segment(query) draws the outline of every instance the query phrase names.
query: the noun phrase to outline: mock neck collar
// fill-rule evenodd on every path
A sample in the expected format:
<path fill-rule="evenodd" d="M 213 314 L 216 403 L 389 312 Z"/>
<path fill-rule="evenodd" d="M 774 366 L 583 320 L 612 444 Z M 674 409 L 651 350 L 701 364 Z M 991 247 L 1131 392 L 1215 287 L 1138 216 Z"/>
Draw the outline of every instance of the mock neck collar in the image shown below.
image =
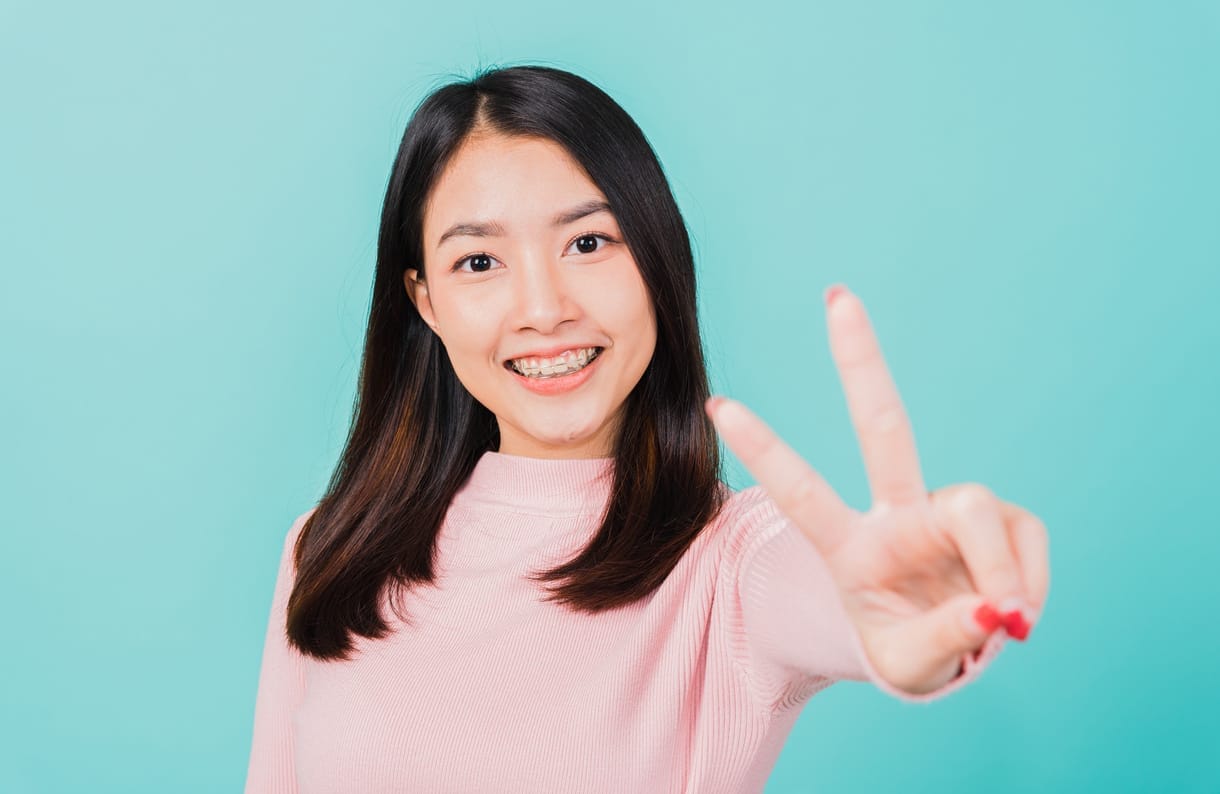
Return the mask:
<path fill-rule="evenodd" d="M 547 459 L 507 454 L 488 450 L 482 454 L 470 476 L 456 494 L 457 499 L 497 504 L 518 510 L 550 514 L 599 513 L 603 510 L 613 485 L 614 458 Z"/>

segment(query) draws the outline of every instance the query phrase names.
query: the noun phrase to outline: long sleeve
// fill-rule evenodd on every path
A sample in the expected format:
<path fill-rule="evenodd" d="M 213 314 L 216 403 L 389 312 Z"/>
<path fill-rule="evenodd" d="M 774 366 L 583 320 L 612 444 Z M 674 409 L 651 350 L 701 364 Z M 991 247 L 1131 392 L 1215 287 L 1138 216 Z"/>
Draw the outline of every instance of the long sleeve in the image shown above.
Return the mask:
<path fill-rule="evenodd" d="M 757 493 L 740 495 L 747 501 L 739 522 L 729 529 L 727 558 L 736 583 L 736 608 L 729 611 L 731 625 L 737 635 L 734 646 L 756 694 L 775 709 L 786 708 L 839 679 L 869 681 L 888 694 L 908 702 L 924 702 L 943 697 L 978 677 L 1003 646 L 1006 638 L 1001 631 L 993 634 L 976 654 L 963 654 L 960 675 L 933 691 L 916 696 L 895 687 L 881 677 L 869 662 L 857 630 L 845 611 L 828 568 L 818 550 L 757 485 Z"/>
<path fill-rule="evenodd" d="M 648 596 L 624 607 L 589 614 L 548 598 L 547 588 L 531 576 L 571 557 L 595 538 L 612 492 L 613 459 L 539 459 L 487 451 L 451 502 L 436 536 L 436 581 L 407 593 L 405 614 L 382 607 L 389 631 L 379 638 L 354 638 L 359 650 L 344 661 L 321 662 L 288 646 L 284 612 L 296 577 L 291 554 L 308 515 L 299 518 L 285 539 L 266 635 L 245 794 L 392 794 L 399 792 L 521 792 L 761 794 L 806 696 L 839 678 L 870 679 L 869 670 L 819 553 L 761 492 L 730 494 L 729 504 L 695 537 L 671 571 Z"/>
<path fill-rule="evenodd" d="M 293 713 L 304 698 L 305 684 L 301 653 L 288 645 L 286 633 L 286 608 L 295 577 L 293 566 L 293 550 L 297 538 L 312 509 L 298 517 L 292 525 L 285 539 L 278 570 L 264 644 L 254 716 L 253 736 L 245 787 L 245 794 L 296 794 L 298 787 L 294 769 Z"/>

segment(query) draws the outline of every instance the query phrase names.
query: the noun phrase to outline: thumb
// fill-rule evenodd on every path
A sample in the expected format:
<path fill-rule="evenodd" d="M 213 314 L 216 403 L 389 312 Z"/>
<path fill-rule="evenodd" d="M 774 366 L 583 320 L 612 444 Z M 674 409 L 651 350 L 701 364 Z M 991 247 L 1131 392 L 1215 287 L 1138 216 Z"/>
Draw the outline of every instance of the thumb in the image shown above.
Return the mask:
<path fill-rule="evenodd" d="M 911 687 L 934 688 L 942 684 L 945 672 L 958 669 L 960 660 L 967 654 L 975 655 L 996 632 L 1005 633 L 1003 620 L 994 606 L 977 593 L 967 593 L 950 598 L 927 612 L 909 620 L 895 630 L 892 639 L 896 646 L 909 649 L 897 674 Z"/>

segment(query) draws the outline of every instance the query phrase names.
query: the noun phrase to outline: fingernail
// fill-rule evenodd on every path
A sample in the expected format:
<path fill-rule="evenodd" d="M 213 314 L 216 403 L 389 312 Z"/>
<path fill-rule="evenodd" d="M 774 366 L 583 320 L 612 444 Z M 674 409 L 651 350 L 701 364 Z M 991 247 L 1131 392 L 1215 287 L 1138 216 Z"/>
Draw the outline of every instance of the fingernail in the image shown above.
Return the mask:
<path fill-rule="evenodd" d="M 1028 636 L 1032 628 L 1029 618 L 1032 614 L 1032 610 L 1021 596 L 1010 596 L 1003 599 L 999 605 L 999 611 L 1006 630 L 1014 639 L 1024 641 Z"/>
<path fill-rule="evenodd" d="M 1020 611 L 1011 611 L 1003 615 L 1003 618 L 1006 631 L 1015 639 L 1019 641 L 1024 641 L 1028 636 L 1032 628 Z"/>
<path fill-rule="evenodd" d="M 989 634 L 1001 625 L 1001 618 L 998 612 L 988 604 L 984 603 L 974 611 L 973 616 L 976 622 Z"/>
<path fill-rule="evenodd" d="M 834 284 L 827 288 L 824 293 L 824 298 L 827 306 L 830 306 L 834 299 L 846 291 L 846 288 L 840 284 Z"/>

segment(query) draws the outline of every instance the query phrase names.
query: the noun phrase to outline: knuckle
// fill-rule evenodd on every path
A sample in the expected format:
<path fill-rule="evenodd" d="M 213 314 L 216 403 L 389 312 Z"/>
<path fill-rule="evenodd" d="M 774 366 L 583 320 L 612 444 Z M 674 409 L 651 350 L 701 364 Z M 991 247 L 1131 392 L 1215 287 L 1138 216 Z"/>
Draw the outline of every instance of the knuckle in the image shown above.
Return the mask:
<path fill-rule="evenodd" d="M 1014 530 L 1024 541 L 1041 550 L 1045 554 L 1049 549 L 1049 534 L 1045 523 L 1034 514 L 1024 509 L 1019 509 L 1016 515 Z"/>
<path fill-rule="evenodd" d="M 968 629 L 959 621 L 953 621 L 945 627 L 945 631 L 946 635 L 945 640 L 945 645 L 956 644 L 971 644 L 975 639 L 972 631 Z"/>
<path fill-rule="evenodd" d="M 1031 533 L 1037 536 L 1044 548 L 1049 547 L 1049 534 L 1043 521 L 1031 515 L 1028 521 Z"/>
<path fill-rule="evenodd" d="M 793 486 L 790 493 L 790 502 L 794 505 L 808 505 L 814 503 L 817 497 L 818 488 L 814 480 L 809 477 L 800 477 Z"/>
<path fill-rule="evenodd" d="M 774 454 L 781 448 L 777 437 L 770 435 L 756 441 L 757 451 L 762 456 Z"/>
<path fill-rule="evenodd" d="M 900 405 L 886 405 L 874 413 L 869 423 L 873 430 L 880 433 L 892 433 L 901 429 L 906 421 L 905 413 Z"/>
<path fill-rule="evenodd" d="M 996 562 L 986 567 L 981 573 L 981 580 L 989 585 L 993 595 L 997 601 L 1012 595 L 1021 596 L 1024 590 L 1023 583 L 1018 571 L 1006 564 Z"/>
<path fill-rule="evenodd" d="M 950 506 L 959 513 L 965 515 L 971 515 L 994 508 L 997 502 L 993 493 L 986 486 L 976 483 L 967 483 L 956 488 L 949 496 L 948 501 Z"/>
<path fill-rule="evenodd" d="M 873 362 L 873 352 L 869 346 L 863 343 L 858 339 L 843 340 L 838 350 L 837 360 L 840 367 L 849 370 L 855 370 L 868 367 Z"/>
<path fill-rule="evenodd" d="M 927 493 L 908 481 L 899 479 L 881 481 L 882 489 L 889 499 L 896 503 L 916 502 Z"/>

